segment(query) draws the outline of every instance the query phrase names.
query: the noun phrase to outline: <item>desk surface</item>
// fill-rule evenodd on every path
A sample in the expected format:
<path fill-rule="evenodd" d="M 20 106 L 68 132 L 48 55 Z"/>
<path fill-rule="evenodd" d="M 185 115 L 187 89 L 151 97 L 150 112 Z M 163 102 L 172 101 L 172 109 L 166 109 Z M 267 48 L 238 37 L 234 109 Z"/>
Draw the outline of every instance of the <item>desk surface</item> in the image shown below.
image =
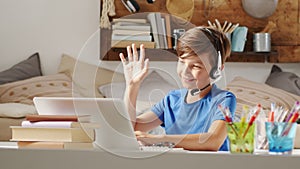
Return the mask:
<path fill-rule="evenodd" d="M 146 152 L 135 152 L 135 155 L 148 156 L 147 158 L 129 158 L 120 156 L 101 150 L 40 150 L 20 149 L 16 149 L 14 143 L 6 144 L 0 143 L 0 163 L 2 169 L 11 168 L 17 169 L 20 168 L 28 168 L 32 169 L 39 168 L 48 169 L 59 168 L 70 169 L 105 168 L 109 168 L 113 169 L 118 168 L 137 168 L 138 165 L 144 169 L 169 168 L 197 168 L 232 169 L 237 168 L 241 169 L 266 168 L 278 169 L 289 168 L 299 168 L 300 164 L 300 150 L 295 150 L 292 155 L 269 155 L 265 153 L 255 154 L 236 154 L 212 152 L 208 152 L 204 151 L 170 152 L 160 154 L 152 155 Z"/>

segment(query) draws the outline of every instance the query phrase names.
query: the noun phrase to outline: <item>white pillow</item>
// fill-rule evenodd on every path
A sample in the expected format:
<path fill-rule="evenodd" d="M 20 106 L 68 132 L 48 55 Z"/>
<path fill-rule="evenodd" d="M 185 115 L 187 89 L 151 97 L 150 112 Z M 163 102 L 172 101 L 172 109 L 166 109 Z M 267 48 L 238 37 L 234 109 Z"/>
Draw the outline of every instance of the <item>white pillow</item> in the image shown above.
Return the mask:
<path fill-rule="evenodd" d="M 173 84 L 176 84 L 175 79 L 172 84 L 171 83 L 170 83 L 157 73 L 157 72 L 153 71 L 148 75 L 142 83 L 141 86 L 137 100 L 137 113 L 141 113 L 148 109 L 154 104 L 158 102 L 171 90 L 177 89 L 176 85 L 172 85 Z M 117 82 L 115 83 L 111 83 L 104 85 L 103 85 L 98 88 L 100 93 L 105 97 L 110 98 L 123 98 L 125 90 L 125 82 Z"/>
<path fill-rule="evenodd" d="M 98 91 L 98 87 L 101 85 L 114 82 L 120 82 L 124 81 L 124 75 L 110 70 L 86 63 L 82 61 L 80 61 L 75 58 L 65 54 L 64 53 L 61 59 L 61 62 L 58 69 L 58 73 L 63 73 L 67 75 L 72 79 L 73 84 L 73 90 L 77 91 L 81 96 L 88 97 L 103 97 Z"/>
<path fill-rule="evenodd" d="M 37 114 L 35 107 L 32 105 L 23 104 L 19 103 L 3 103 L 1 104 L 0 105 L 0 117 L 6 117 L 15 118 L 19 118 L 24 117 L 29 114 Z"/>
<path fill-rule="evenodd" d="M 138 97 L 138 100 L 142 101 L 157 102 L 161 100 L 169 91 L 177 88 L 176 86 L 171 84 L 161 77 L 157 72 L 153 71 L 146 78 L 142 83 L 141 86 Z M 112 98 L 110 97 L 117 98 L 123 98 L 125 90 L 125 82 L 114 82 L 116 83 L 111 83 L 104 85 L 99 86 L 99 89 L 100 93 L 107 97 Z"/>

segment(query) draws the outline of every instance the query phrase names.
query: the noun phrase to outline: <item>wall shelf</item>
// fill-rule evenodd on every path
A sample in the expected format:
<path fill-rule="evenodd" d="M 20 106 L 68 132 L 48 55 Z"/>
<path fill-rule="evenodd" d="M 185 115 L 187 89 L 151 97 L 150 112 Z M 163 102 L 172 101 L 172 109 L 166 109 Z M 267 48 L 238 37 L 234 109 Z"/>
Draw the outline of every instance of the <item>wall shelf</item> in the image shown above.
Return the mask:
<path fill-rule="evenodd" d="M 299 42 L 300 32 L 298 19 L 299 13 L 298 0 L 293 0 L 290 2 L 282 2 L 278 7 L 275 13 L 267 19 L 259 19 L 251 17 L 243 10 L 242 5 L 239 1 L 231 1 L 231 3 L 224 3 L 220 4 L 209 11 L 209 15 L 203 15 L 205 9 L 204 7 L 208 4 L 203 4 L 207 1 L 199 1 L 195 4 L 195 8 L 193 16 L 191 19 L 191 23 L 195 25 L 207 25 L 208 20 L 212 21 L 217 18 L 222 23 L 229 21 L 234 23 L 238 23 L 242 26 L 249 27 L 245 49 L 245 52 L 233 52 L 231 56 L 228 60 L 230 62 L 260 62 L 283 63 L 293 63 L 300 62 L 300 40 Z M 109 19 L 124 17 L 136 17 L 138 18 L 143 17 L 143 14 L 149 12 L 155 12 L 168 13 L 166 6 L 166 0 L 161 0 L 151 4 L 147 3 L 147 1 L 140 1 L 138 2 L 141 8 L 139 12 L 132 15 L 124 6 L 121 1 L 115 1 L 116 15 Z M 266 26 L 269 21 L 272 21 L 276 23 L 278 28 L 272 35 L 272 52 L 266 53 L 257 53 L 253 52 L 252 40 L 253 33 L 261 31 Z M 118 54 L 114 57 L 115 52 L 110 52 L 110 38 L 108 33 L 106 37 L 101 36 L 101 42 L 100 59 L 105 60 L 118 60 Z M 166 57 L 160 58 L 157 55 L 149 58 L 153 60 L 162 59 L 165 61 L 174 60 L 173 56 L 170 58 Z M 177 25 L 173 28 L 178 28 Z"/>
<path fill-rule="evenodd" d="M 245 52 L 232 52 L 230 57 L 228 59 L 227 57 L 227 62 L 276 62 L 278 55 L 277 51 L 267 52 L 263 52 L 259 53 L 257 52 L 247 51 Z M 171 49 L 146 49 L 146 57 L 147 57 L 152 61 L 177 61 L 177 55 L 175 50 Z M 123 53 L 126 54 L 126 49 L 124 48 L 112 48 L 107 51 L 107 52 L 102 59 L 103 60 L 112 61 L 116 61 L 120 60 L 119 57 L 119 53 Z"/>
<path fill-rule="evenodd" d="M 227 60 L 227 62 L 271 62 L 272 60 L 276 60 L 275 58 L 279 57 L 277 51 L 265 52 L 260 52 L 246 51 L 244 52 L 232 52 L 230 57 Z"/>

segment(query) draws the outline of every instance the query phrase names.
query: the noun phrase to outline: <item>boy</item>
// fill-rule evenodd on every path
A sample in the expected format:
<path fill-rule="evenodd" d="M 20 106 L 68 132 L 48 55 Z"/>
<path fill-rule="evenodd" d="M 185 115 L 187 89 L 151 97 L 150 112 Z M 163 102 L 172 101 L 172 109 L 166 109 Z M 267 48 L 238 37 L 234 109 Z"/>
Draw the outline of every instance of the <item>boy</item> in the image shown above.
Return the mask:
<path fill-rule="evenodd" d="M 164 142 L 174 143 L 176 147 L 180 147 L 189 150 L 197 150 L 228 151 L 229 147 L 227 136 L 226 124 L 222 112 L 218 109 L 218 105 L 225 107 L 229 107 L 233 118 L 236 107 L 236 99 L 233 93 L 219 89 L 214 83 L 220 79 L 225 60 L 230 54 L 230 43 L 224 34 L 212 28 L 200 27 L 196 27 L 189 30 L 178 39 L 177 48 L 178 59 L 177 72 L 184 88 L 171 91 L 158 103 L 152 107 L 151 111 L 136 117 L 136 100 L 141 83 L 147 74 L 149 65 L 149 60 L 145 58 L 145 50 L 143 45 L 140 46 L 140 59 L 135 45 L 127 46 L 128 61 L 125 59 L 124 54 L 120 53 L 120 57 L 123 65 L 126 82 L 125 101 L 138 140 L 145 144 L 165 143 Z M 166 135 L 151 135 L 146 132 L 160 125 L 165 128 Z"/>

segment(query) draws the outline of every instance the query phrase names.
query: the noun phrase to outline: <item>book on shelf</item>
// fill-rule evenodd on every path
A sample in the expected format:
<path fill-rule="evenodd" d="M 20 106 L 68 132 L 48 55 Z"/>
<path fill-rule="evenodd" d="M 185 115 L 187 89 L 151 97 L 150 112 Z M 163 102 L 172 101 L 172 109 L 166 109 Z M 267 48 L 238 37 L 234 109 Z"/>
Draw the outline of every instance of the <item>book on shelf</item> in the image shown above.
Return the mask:
<path fill-rule="evenodd" d="M 12 137 L 11 141 L 44 141 L 65 142 L 93 142 L 95 138 L 95 129 L 91 128 L 58 128 L 36 127 L 30 127 L 14 126 L 10 126 L 12 133 Z"/>
<path fill-rule="evenodd" d="M 165 49 L 167 48 L 165 42 L 164 37 L 165 39 L 165 34 L 166 34 L 163 29 L 163 23 L 161 18 L 162 18 L 160 13 L 155 13 L 155 17 L 156 17 L 155 19 L 157 27 L 158 41 L 159 39 L 160 48 Z"/>
<path fill-rule="evenodd" d="M 84 122 L 66 121 L 38 121 L 34 122 L 26 120 L 25 120 L 21 122 L 21 126 L 24 127 L 38 127 L 55 128 L 90 128 L 99 128 L 101 124 L 88 122 Z"/>
<path fill-rule="evenodd" d="M 112 36 L 111 40 L 119 41 L 124 40 L 140 41 L 152 41 L 152 36 L 150 35 L 120 35 L 112 34 Z"/>
<path fill-rule="evenodd" d="M 139 18 L 113 18 L 112 22 L 114 23 L 119 22 L 125 22 L 140 23 L 147 23 L 148 22 L 147 19 Z"/>
<path fill-rule="evenodd" d="M 89 122 L 90 120 L 90 115 L 42 115 L 35 114 L 31 115 L 26 115 L 25 119 L 28 121 L 34 122 L 41 121 L 73 121 L 78 122 L 76 121 L 85 122 Z"/>
<path fill-rule="evenodd" d="M 156 17 L 155 13 L 150 13 L 147 16 L 147 18 L 149 21 L 152 29 L 152 33 L 155 44 L 155 48 L 161 48 L 158 34 L 158 30 L 156 21 Z"/>
<path fill-rule="evenodd" d="M 132 30 L 118 29 L 114 29 L 116 30 L 112 30 L 112 34 L 119 35 L 130 35 L 134 36 L 141 35 L 150 35 L 151 32 L 146 30 Z"/>
<path fill-rule="evenodd" d="M 112 22 L 112 25 L 119 26 L 150 26 L 150 24 L 147 19 L 147 22 L 143 23 L 133 22 L 124 21 Z"/>
<path fill-rule="evenodd" d="M 77 142 L 79 143 L 73 142 L 56 142 L 38 141 L 18 141 L 17 144 L 18 148 L 23 149 L 80 149 L 91 150 L 95 147 L 94 146 L 92 142 Z"/>
<path fill-rule="evenodd" d="M 122 40 L 120 41 L 111 41 L 111 46 L 115 48 L 127 48 L 125 47 L 130 46 L 134 43 L 138 48 L 141 44 L 143 44 L 145 48 L 155 48 L 155 42 L 149 41 L 134 41 L 126 40 Z"/>
<path fill-rule="evenodd" d="M 151 31 L 151 27 L 149 23 L 145 24 L 134 24 L 136 23 L 132 24 L 126 24 L 126 22 L 121 22 L 123 23 L 116 23 L 112 25 L 112 30 L 120 29 L 125 30 L 138 30 L 149 31 L 149 32 Z"/>
<path fill-rule="evenodd" d="M 166 15 L 161 16 L 165 18 L 166 33 L 167 45 L 168 50 L 169 49 L 172 49 L 173 48 L 172 41 L 172 35 L 171 22 L 170 15 L 166 14 Z"/>
<path fill-rule="evenodd" d="M 164 49 L 167 49 L 168 47 L 167 42 L 166 31 L 166 27 L 165 18 L 161 18 L 163 31 L 163 39 Z"/>

